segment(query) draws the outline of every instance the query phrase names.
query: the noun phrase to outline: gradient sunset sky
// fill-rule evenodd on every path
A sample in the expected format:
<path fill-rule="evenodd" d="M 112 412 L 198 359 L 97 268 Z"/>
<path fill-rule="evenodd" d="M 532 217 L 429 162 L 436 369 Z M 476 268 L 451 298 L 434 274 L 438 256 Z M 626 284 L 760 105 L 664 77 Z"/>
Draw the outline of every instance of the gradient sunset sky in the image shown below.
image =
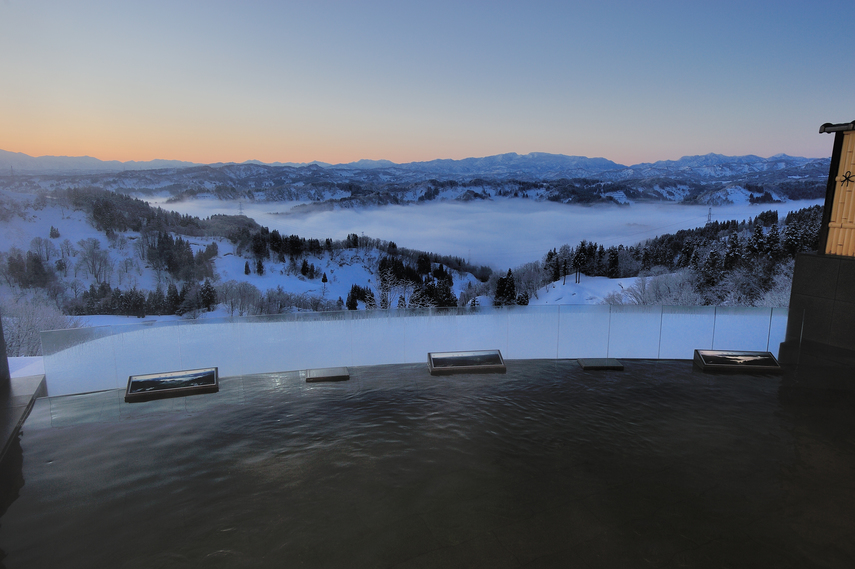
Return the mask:
<path fill-rule="evenodd" d="M 245 160 L 342 163 L 363 159 L 387 159 L 397 162 L 534 152 L 605 157 L 625 165 L 697 154 L 830 156 L 832 136 L 817 134 L 821 123 L 855 120 L 855 54 L 852 43 L 855 0 L 747 1 L 431 2 L 214 2 L 0 0 L 0 149 L 33 155 L 91 156 L 106 160 L 173 159 L 207 163 Z"/>

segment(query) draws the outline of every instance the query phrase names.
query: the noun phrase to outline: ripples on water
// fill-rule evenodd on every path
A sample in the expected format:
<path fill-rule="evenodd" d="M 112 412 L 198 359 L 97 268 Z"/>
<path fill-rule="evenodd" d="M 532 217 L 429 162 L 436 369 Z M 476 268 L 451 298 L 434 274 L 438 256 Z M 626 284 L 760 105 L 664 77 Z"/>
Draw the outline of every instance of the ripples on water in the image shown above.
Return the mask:
<path fill-rule="evenodd" d="M 221 393 L 133 405 L 121 403 L 117 392 L 40 401 L 23 430 L 24 488 L 1 521 L 0 540 L 9 567 L 182 566 L 200 563 L 217 566 L 290 566 L 283 559 L 308 566 L 387 566 L 492 535 L 521 563 L 552 547 L 551 541 L 530 549 L 510 538 L 556 507 L 575 520 L 577 504 L 593 514 L 586 527 L 623 527 L 636 519 L 654 519 L 679 529 L 697 518 L 746 522 L 786 508 L 788 497 L 803 494 L 808 475 L 800 469 L 800 441 L 814 438 L 839 469 L 853 464 L 851 431 L 852 417 L 841 411 L 836 431 L 817 434 L 813 427 L 825 404 L 811 407 L 782 403 L 779 377 L 703 376 L 684 362 L 627 362 L 627 372 L 582 372 L 573 361 L 508 362 L 508 375 L 429 376 L 424 364 L 351 368 L 351 382 L 307 385 L 294 373 L 223 379 Z M 699 530 L 681 530 L 680 544 L 700 544 Z"/>

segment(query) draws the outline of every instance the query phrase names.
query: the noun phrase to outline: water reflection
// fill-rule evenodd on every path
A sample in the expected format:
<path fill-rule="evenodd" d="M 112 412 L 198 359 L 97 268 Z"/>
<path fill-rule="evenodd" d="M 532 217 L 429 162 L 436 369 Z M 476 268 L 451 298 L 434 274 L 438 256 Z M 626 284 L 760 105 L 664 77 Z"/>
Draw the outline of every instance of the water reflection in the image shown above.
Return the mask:
<path fill-rule="evenodd" d="M 573 360 L 510 361 L 506 375 L 430 376 L 424 364 L 351 368 L 351 381 L 335 384 L 307 384 L 299 373 L 268 374 L 224 380 L 219 394 L 193 396 L 193 407 L 122 406 L 120 398 L 59 398 L 34 410 L 25 442 L 27 487 L 3 519 L 0 540 L 14 566 L 108 567 L 121 558 L 129 567 L 218 562 L 224 566 L 281 566 L 283 559 L 296 566 L 446 566 L 449 558 L 471 560 L 464 565 L 491 567 L 549 560 L 552 565 L 654 566 L 748 566 L 757 560 L 794 566 L 851 567 L 854 559 L 847 537 L 855 536 L 855 492 L 852 485 L 855 402 L 848 396 L 794 386 L 787 377 L 756 375 L 713 376 L 693 370 L 691 362 L 625 360 L 625 371 L 585 372 Z M 83 408 L 98 403 L 98 414 Z"/>

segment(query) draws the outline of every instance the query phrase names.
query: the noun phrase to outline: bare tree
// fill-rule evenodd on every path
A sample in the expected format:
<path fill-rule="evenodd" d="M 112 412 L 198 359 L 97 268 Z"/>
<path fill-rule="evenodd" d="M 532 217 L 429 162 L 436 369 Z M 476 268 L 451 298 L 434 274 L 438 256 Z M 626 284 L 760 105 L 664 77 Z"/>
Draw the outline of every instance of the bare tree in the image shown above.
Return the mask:
<path fill-rule="evenodd" d="M 231 280 L 220 285 L 218 292 L 218 297 L 221 303 L 225 305 L 231 317 L 237 312 L 240 317 L 249 314 L 256 314 L 260 312 L 262 303 L 262 295 L 258 288 L 247 282 L 239 282 Z"/>
<path fill-rule="evenodd" d="M 543 265 L 539 262 L 530 262 L 513 269 L 513 275 L 515 283 L 516 293 L 525 293 L 538 299 L 537 291 L 552 280 L 545 275 Z"/>
<path fill-rule="evenodd" d="M 639 276 L 632 285 L 625 289 L 620 293 L 611 293 L 604 298 L 604 302 L 608 304 L 668 305 L 683 306 L 694 306 L 703 304 L 703 298 L 695 289 L 693 275 L 686 270 L 673 273 L 665 273 L 648 276 Z"/>
<path fill-rule="evenodd" d="M 85 289 L 84 285 L 79 279 L 74 279 L 68 284 L 69 290 L 71 290 L 74 295 L 75 300 Z"/>
<path fill-rule="evenodd" d="M 44 239 L 37 236 L 31 240 L 30 246 L 30 250 L 39 257 L 43 264 L 47 265 L 51 259 L 57 257 L 59 253 L 55 245 L 48 239 Z"/>
<path fill-rule="evenodd" d="M 258 288 L 250 283 L 244 281 L 239 283 L 236 288 L 236 292 L 238 299 L 238 312 L 240 316 L 251 314 L 257 314 L 260 308 L 262 296 Z"/>
<path fill-rule="evenodd" d="M 94 238 L 87 238 L 79 241 L 80 251 L 78 264 L 82 263 L 82 267 L 99 283 L 107 280 L 112 272 L 113 268 L 113 264 L 108 252 L 101 249 L 100 242 Z"/>
<path fill-rule="evenodd" d="M 128 247 L 128 242 L 127 238 L 123 235 L 118 235 L 116 239 L 113 241 L 112 246 L 120 252 L 124 253 Z"/>
<path fill-rule="evenodd" d="M 63 258 L 66 259 L 73 257 L 77 255 L 77 251 L 74 247 L 73 243 L 69 239 L 65 238 L 60 245 L 60 252 Z"/>
<path fill-rule="evenodd" d="M 0 252 L 0 277 L 5 281 L 7 285 L 11 287 L 14 283 L 12 276 L 8 270 L 8 259 L 9 255 L 4 252 Z"/>
<path fill-rule="evenodd" d="M 234 316 L 235 311 L 237 310 L 238 304 L 236 289 L 238 282 L 234 280 L 230 280 L 221 284 L 218 288 L 218 297 L 221 303 L 226 306 L 230 316 Z"/>
<path fill-rule="evenodd" d="M 134 252 L 141 262 L 147 260 L 148 245 L 145 239 L 141 238 L 135 241 L 132 247 Z"/>

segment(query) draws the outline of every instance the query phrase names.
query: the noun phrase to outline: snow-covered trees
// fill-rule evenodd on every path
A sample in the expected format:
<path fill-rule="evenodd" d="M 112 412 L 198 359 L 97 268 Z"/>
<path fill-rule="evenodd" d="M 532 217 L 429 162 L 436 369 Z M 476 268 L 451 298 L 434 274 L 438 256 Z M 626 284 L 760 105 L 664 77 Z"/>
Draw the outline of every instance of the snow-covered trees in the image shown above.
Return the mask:
<path fill-rule="evenodd" d="M 221 284 L 218 293 L 218 297 L 221 303 L 225 305 L 232 317 L 236 313 L 240 316 L 259 313 L 262 295 L 258 288 L 247 282 L 239 282 L 231 280 Z"/>
<path fill-rule="evenodd" d="M 501 277 L 497 280 L 496 289 L 493 302 L 494 306 L 503 306 L 516 304 L 517 296 L 516 287 L 512 270 L 510 268 L 505 277 Z"/>
<path fill-rule="evenodd" d="M 209 311 L 211 311 L 218 303 L 218 296 L 216 290 L 208 278 L 206 279 L 199 292 L 199 301 L 202 307 Z"/>
<path fill-rule="evenodd" d="M 687 269 L 671 273 L 663 273 L 646 276 L 639 276 L 634 284 L 620 292 L 609 295 L 603 300 L 608 304 L 676 305 L 697 305 L 702 304 L 702 298 L 695 289 L 693 276 Z"/>
<path fill-rule="evenodd" d="M 3 333 L 6 343 L 8 357 L 35 356 L 42 355 L 40 332 L 46 330 L 54 330 L 80 327 L 82 323 L 78 319 L 64 314 L 45 298 L 30 297 L 29 302 L 4 302 L 0 308 L 3 319 Z"/>
<path fill-rule="evenodd" d="M 104 282 L 109 272 L 112 272 L 112 261 L 109 254 L 106 250 L 102 250 L 100 240 L 93 238 L 88 238 L 78 241 L 79 250 L 78 261 L 76 267 L 91 275 L 94 280 L 98 283 Z"/>
<path fill-rule="evenodd" d="M 47 265 L 51 260 L 56 258 L 59 254 L 59 252 L 55 245 L 50 240 L 39 237 L 32 238 L 30 245 L 30 250 L 39 257 L 43 264 Z"/>

